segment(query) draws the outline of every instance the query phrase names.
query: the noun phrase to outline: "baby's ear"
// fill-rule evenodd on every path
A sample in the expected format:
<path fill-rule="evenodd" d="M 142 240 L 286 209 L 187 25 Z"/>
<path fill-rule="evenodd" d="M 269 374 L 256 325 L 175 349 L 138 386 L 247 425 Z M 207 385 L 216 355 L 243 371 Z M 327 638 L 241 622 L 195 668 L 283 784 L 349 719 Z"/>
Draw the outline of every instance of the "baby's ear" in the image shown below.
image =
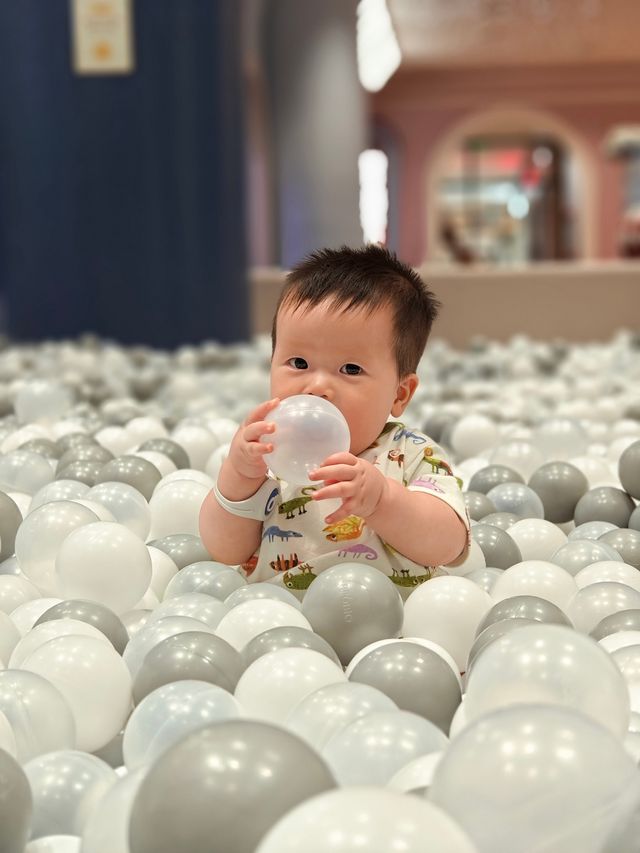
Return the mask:
<path fill-rule="evenodd" d="M 391 409 L 391 415 L 398 418 L 404 411 L 412 398 L 419 383 L 418 374 L 412 373 L 407 375 L 401 379 L 396 392 L 396 397 Z"/>

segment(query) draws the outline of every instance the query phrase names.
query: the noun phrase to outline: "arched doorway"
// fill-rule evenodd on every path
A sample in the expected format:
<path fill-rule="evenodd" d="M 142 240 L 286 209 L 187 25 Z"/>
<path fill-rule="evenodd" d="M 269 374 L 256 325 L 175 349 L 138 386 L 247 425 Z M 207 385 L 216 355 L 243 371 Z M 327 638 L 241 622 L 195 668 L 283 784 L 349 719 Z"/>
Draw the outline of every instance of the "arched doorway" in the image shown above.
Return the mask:
<path fill-rule="evenodd" d="M 554 260 L 584 259 L 595 256 L 595 171 L 585 145 L 570 127 L 553 116 L 531 109 L 500 107 L 474 114 L 460 122 L 443 137 L 427 164 L 427 235 L 429 260 L 510 264 Z"/>

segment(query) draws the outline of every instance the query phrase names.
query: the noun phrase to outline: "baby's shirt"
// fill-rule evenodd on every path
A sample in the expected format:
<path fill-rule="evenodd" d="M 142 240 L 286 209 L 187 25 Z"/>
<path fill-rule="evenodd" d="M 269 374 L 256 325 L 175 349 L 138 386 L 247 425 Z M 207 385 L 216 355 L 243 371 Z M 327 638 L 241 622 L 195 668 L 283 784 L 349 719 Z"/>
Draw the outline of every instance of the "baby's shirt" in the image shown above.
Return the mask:
<path fill-rule="evenodd" d="M 433 576 L 435 567 L 423 566 L 410 560 L 381 539 L 359 516 L 351 515 L 327 526 L 323 519 L 339 506 L 339 501 L 312 501 L 311 494 L 325 484 L 295 485 L 274 478 L 274 490 L 280 490 L 268 504 L 260 548 L 242 567 L 250 582 L 275 582 L 293 589 L 305 589 L 321 571 L 342 562 L 357 562 L 378 568 L 399 586 L 413 587 Z M 401 422 L 386 422 L 380 437 L 358 457 L 375 464 L 384 475 L 402 484 L 410 490 L 428 493 L 448 503 L 464 523 L 469 537 L 469 521 L 459 481 L 454 476 L 440 449 L 424 434 L 407 428 Z"/>

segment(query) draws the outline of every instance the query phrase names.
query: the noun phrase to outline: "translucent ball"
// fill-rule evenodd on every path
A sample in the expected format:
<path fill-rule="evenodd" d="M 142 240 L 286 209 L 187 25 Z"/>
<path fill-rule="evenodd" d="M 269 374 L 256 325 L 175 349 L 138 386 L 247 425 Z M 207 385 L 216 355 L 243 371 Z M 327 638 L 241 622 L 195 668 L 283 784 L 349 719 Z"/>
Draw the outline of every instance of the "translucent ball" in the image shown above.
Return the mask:
<path fill-rule="evenodd" d="M 395 710 L 373 712 L 355 720 L 334 734 L 322 750 L 322 754 L 339 784 L 343 786 L 352 785 L 375 784 L 383 786 L 408 762 L 421 755 L 445 749 L 449 740 L 435 724 L 414 713 Z"/>
<path fill-rule="evenodd" d="M 101 798 L 100 807 L 91 811 L 85 825 L 81 843 L 82 853 L 129 853 L 129 821 L 133 802 L 146 772 L 146 768 L 131 772 L 116 781 Z M 51 853 L 59 853 L 52 850 Z"/>
<path fill-rule="evenodd" d="M 54 469 L 46 459 L 37 453 L 26 450 L 15 450 L 0 457 L 0 489 L 11 492 L 15 491 L 33 495 L 44 486 L 50 483 L 54 478 Z"/>
<path fill-rule="evenodd" d="M 544 507 L 540 498 L 531 488 L 523 483 L 510 482 L 499 484 L 488 491 L 487 496 L 494 505 L 497 512 L 507 512 L 516 514 L 521 518 L 544 518 Z"/>
<path fill-rule="evenodd" d="M 109 639 L 99 630 L 86 622 L 74 619 L 63 618 L 42 623 L 33 627 L 16 645 L 8 662 L 12 669 L 19 669 L 24 661 L 39 647 L 44 643 L 61 636 L 91 636 L 109 644 Z"/>
<path fill-rule="evenodd" d="M 34 838 L 58 834 L 81 835 L 88 817 L 100 799 L 117 780 L 114 770 L 105 762 L 95 756 L 73 750 L 64 750 L 37 757 L 26 763 L 24 767 L 33 795 L 33 810 L 30 835 Z"/>
<path fill-rule="evenodd" d="M 98 517 L 91 510 L 71 500 L 56 500 L 44 504 L 31 511 L 20 526 L 17 532 L 15 546 L 17 559 L 23 574 L 38 587 L 43 594 L 57 595 L 61 589 L 55 570 L 55 561 L 63 542 L 72 531 L 91 523 L 97 523 Z"/>
<path fill-rule="evenodd" d="M 310 483 L 308 473 L 315 469 L 330 455 L 350 450 L 350 435 L 347 423 L 341 412 L 327 400 L 313 395 L 295 395 L 282 401 L 268 416 L 268 420 L 276 425 L 276 431 L 265 436 L 261 439 L 274 445 L 274 451 L 264 457 L 266 463 L 276 476 L 288 482 L 297 484 Z"/>
<path fill-rule="evenodd" d="M 37 756 L 57 750 L 74 748 L 76 744 L 76 729 L 74 717 L 68 703 L 59 690 L 46 677 L 21 669 L 13 669 L 0 672 L 0 711 L 6 718 L 10 724 L 15 741 L 17 759 L 21 764 Z"/>
<path fill-rule="evenodd" d="M 629 698 L 624 680 L 611 658 L 594 640 L 564 626 L 545 624 L 536 624 L 521 627 L 496 639 L 476 659 L 469 675 L 465 700 L 465 713 L 469 722 L 498 708 L 521 703 L 544 703 L 566 706 L 591 717 L 622 739 L 627 732 L 629 719 Z"/>
<path fill-rule="evenodd" d="M 184 632 L 196 631 L 213 633 L 213 629 L 209 628 L 205 623 L 197 619 L 183 616 L 172 616 L 152 621 L 147 621 L 134 633 L 123 654 L 123 659 L 134 679 L 137 674 L 147 653 L 165 638 Z"/>
<path fill-rule="evenodd" d="M 436 769 L 428 798 L 444 809 L 466 831 L 478 850 L 487 853 L 529 853 L 534 850 L 595 852 L 604 850 L 607 837 L 617 825 L 623 826 L 636 805 L 640 792 L 637 766 L 608 730 L 573 709 L 533 704 L 522 704 L 490 713 L 464 728 L 452 742 Z M 515 638 L 529 629 L 524 628 L 509 635 Z"/>
<path fill-rule="evenodd" d="M 45 643 L 34 651 L 23 663 L 23 669 L 47 678 L 62 694 L 68 703 L 75 718 L 78 749 L 92 752 L 107 744 L 122 728 L 129 712 L 131 697 L 131 677 L 125 663 L 111 645 L 98 638 L 72 635 L 59 637 Z"/>
<path fill-rule="evenodd" d="M 149 506 L 145 498 L 138 490 L 126 483 L 118 482 L 105 482 L 92 487 L 86 495 L 89 500 L 97 501 L 108 509 L 113 515 L 117 522 L 128 528 L 145 542 L 149 532 L 151 522 Z"/>
<path fill-rule="evenodd" d="M 347 682 L 330 684 L 309 694 L 291 710 L 285 721 L 286 727 L 309 743 L 316 751 L 321 751 L 331 737 L 354 720 L 376 711 L 392 711 L 397 709 L 396 703 L 378 689 L 366 684 Z"/>
<path fill-rule="evenodd" d="M 143 699 L 134 710 L 126 726 L 123 741 L 123 753 L 126 766 L 130 770 L 152 763 L 160 754 L 187 734 L 209 724 L 241 716 L 240 706 L 234 697 L 221 687 L 200 681 L 182 680 L 159 687 Z"/>

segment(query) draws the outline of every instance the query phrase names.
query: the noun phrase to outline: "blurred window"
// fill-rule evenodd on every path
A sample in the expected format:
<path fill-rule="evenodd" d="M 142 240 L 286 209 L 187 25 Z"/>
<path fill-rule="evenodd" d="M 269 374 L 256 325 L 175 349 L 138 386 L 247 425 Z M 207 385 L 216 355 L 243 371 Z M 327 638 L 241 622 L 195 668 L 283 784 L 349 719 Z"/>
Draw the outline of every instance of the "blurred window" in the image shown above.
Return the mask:
<path fill-rule="evenodd" d="M 439 253 L 441 257 L 463 263 L 478 261 L 505 264 L 576 257 L 574 220 L 575 212 L 574 170 L 564 146 L 553 138 L 526 134 L 474 136 L 466 138 L 461 146 L 450 153 L 444 175 L 438 187 L 438 216 Z"/>

